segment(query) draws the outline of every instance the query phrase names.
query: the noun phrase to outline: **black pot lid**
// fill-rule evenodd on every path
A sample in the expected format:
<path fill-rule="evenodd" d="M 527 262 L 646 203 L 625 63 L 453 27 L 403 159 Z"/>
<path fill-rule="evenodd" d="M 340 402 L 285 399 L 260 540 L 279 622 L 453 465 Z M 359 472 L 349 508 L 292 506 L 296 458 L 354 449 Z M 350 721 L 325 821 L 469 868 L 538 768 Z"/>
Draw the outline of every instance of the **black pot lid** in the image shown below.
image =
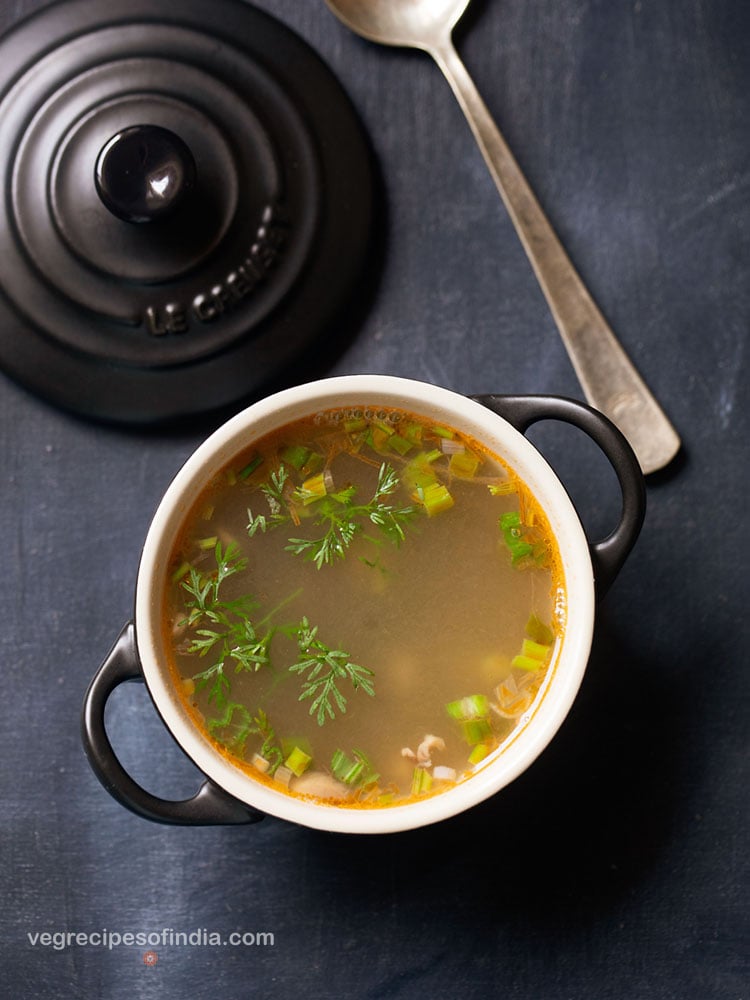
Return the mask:
<path fill-rule="evenodd" d="M 308 45 L 278 21 L 239 0 L 68 0 L 46 8 L 15 27 L 0 43 L 0 368 L 55 404 L 86 415 L 119 421 L 157 421 L 222 407 L 253 394 L 318 339 L 352 292 L 364 264 L 370 231 L 373 184 L 367 141 L 349 100 L 328 68 Z"/>

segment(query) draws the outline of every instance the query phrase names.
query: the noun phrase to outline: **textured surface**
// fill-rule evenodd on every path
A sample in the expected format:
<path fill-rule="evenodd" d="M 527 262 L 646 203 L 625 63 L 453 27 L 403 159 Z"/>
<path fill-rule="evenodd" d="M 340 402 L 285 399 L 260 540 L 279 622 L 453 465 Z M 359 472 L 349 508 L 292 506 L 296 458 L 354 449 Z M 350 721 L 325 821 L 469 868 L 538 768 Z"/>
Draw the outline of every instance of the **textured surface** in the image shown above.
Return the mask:
<path fill-rule="evenodd" d="M 140 546 L 159 496 L 181 463 L 213 424 L 189 425 L 167 433 L 128 432 L 76 421 L 0 378 L 0 532 L 6 552 L 0 659 L 8 702 L 0 720 L 2 965 L 7 994 L 23 998 L 278 997 L 339 998 L 502 997 L 542 1000 L 745 1000 L 747 996 L 747 601 L 747 354 L 750 240 L 748 119 L 750 15 L 740 0 L 496 0 L 476 0 L 458 35 L 458 47 L 583 277 L 682 436 L 685 454 L 649 484 L 649 510 L 643 536 L 603 605 L 587 677 L 576 705 L 552 746 L 529 772 L 495 799 L 437 828 L 383 839 L 328 836 L 268 820 L 254 827 L 187 830 L 154 826 L 123 811 L 98 785 L 81 752 L 77 721 L 84 689 L 130 612 Z M 577 396 L 576 381 L 525 259 L 450 92 L 425 56 L 369 46 L 342 30 L 318 0 L 264 0 L 261 4 L 312 42 L 339 75 L 367 125 L 382 173 L 383 246 L 366 299 L 345 327 L 337 356 L 287 376 L 290 384 L 315 374 L 379 371 L 423 378 L 466 392 L 550 392 Z M 196 788 L 197 777 L 166 734 L 140 685 L 127 685 L 112 696 L 108 720 L 113 741 L 131 772 L 157 794 L 183 796 Z M 613 476 L 577 433 L 544 427 L 533 433 L 569 487 L 593 536 L 605 533 L 615 514 Z M 32 946 L 36 933 L 98 931 L 270 932 L 275 943 L 235 946 L 154 944 L 156 967 L 145 966 L 142 946 Z M 4 28 L 36 4 L 3 2 L 0 14 Z"/>

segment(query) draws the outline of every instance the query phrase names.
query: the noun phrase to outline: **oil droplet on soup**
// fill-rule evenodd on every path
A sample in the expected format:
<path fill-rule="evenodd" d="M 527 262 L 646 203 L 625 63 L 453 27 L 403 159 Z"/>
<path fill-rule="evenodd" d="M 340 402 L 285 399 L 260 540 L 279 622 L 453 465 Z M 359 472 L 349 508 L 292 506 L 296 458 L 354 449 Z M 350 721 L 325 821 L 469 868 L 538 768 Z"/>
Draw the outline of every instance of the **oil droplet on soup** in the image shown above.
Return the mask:
<path fill-rule="evenodd" d="M 198 728 L 242 770 L 282 791 L 340 805 L 383 807 L 442 791 L 467 778 L 495 754 L 532 709 L 554 662 L 564 624 L 565 594 L 558 552 L 545 515 L 526 487 L 503 462 L 476 441 L 452 429 L 399 410 L 338 409 L 297 422 L 259 440 L 214 478 L 191 509 L 171 557 L 164 620 L 174 679 Z"/>

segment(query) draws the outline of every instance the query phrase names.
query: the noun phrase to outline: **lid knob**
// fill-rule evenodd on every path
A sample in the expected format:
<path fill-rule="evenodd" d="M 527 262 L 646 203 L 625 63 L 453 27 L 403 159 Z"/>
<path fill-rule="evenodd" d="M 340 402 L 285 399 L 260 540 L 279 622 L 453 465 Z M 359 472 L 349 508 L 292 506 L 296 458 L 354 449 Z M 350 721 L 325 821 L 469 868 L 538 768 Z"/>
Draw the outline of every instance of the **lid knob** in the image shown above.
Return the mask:
<path fill-rule="evenodd" d="M 196 167 L 192 153 L 183 140 L 168 129 L 154 125 L 136 125 L 121 130 L 109 139 L 99 152 L 95 167 L 95 183 L 99 197 L 108 210 L 122 220 L 133 223 L 151 222 L 173 211 L 195 185 Z"/>

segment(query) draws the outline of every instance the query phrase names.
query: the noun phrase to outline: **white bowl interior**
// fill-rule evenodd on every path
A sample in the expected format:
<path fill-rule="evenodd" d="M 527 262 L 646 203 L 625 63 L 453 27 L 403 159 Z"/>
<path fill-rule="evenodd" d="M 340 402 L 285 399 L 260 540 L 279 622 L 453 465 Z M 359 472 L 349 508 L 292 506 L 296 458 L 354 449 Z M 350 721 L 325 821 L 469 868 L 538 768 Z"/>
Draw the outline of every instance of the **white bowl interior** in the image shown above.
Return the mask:
<path fill-rule="evenodd" d="M 145 542 L 138 577 L 135 615 L 138 650 L 149 691 L 164 721 L 186 753 L 209 778 L 232 795 L 266 813 L 311 827 L 341 832 L 373 833 L 403 830 L 428 824 L 458 813 L 492 795 L 518 776 L 547 746 L 567 714 L 579 688 L 590 651 L 594 617 L 594 585 L 588 544 L 578 517 L 562 485 L 541 455 L 517 430 L 484 406 L 457 393 L 421 382 L 388 376 L 358 375 L 328 379 L 282 391 L 249 407 L 223 425 L 191 455 L 168 489 L 154 517 Z M 560 652 L 529 715 L 520 721 L 501 751 L 469 778 L 442 793 L 400 806 L 356 808 L 322 804 L 275 790 L 233 766 L 195 726 L 174 686 L 162 646 L 162 604 L 169 552 L 195 497 L 211 477 L 260 437 L 297 419 L 329 408 L 383 406 L 400 408 L 446 424 L 471 435 L 506 461 L 527 485 L 545 511 L 560 549 L 567 600 L 567 618 Z"/>

